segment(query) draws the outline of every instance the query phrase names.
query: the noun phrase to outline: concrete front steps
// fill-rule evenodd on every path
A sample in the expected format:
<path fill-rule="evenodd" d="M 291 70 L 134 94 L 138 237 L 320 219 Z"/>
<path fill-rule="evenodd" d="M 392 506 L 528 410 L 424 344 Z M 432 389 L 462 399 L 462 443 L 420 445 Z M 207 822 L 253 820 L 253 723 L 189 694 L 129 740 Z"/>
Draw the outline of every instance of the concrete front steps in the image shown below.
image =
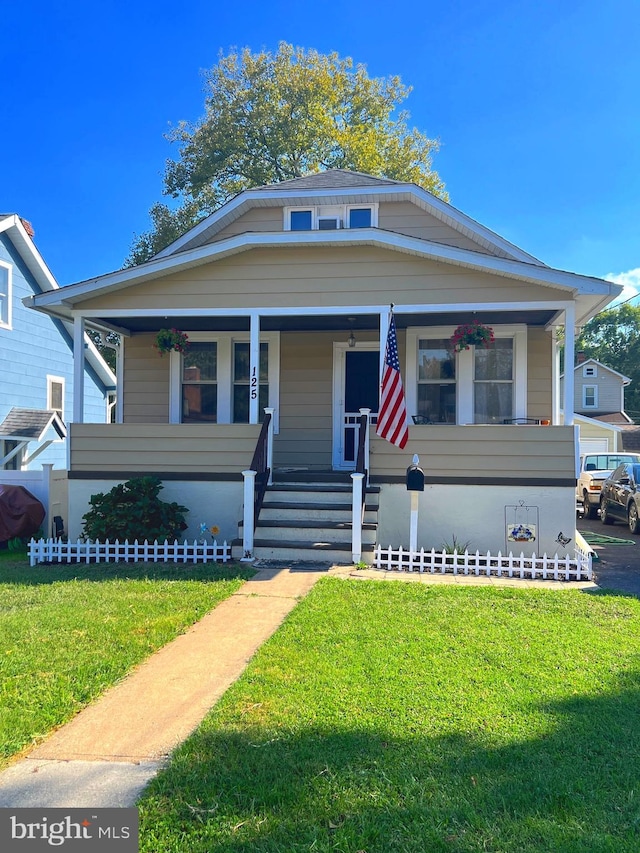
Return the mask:
<path fill-rule="evenodd" d="M 352 563 L 352 534 L 351 513 L 352 489 L 350 483 L 330 482 L 301 482 L 275 483 L 267 489 L 254 536 L 254 555 L 256 559 L 347 564 Z M 367 488 L 362 536 L 362 560 L 372 562 L 377 533 L 377 521 L 379 486 Z M 233 543 L 233 557 L 242 557 L 242 544 L 243 526 L 240 522 L 237 539 Z"/>

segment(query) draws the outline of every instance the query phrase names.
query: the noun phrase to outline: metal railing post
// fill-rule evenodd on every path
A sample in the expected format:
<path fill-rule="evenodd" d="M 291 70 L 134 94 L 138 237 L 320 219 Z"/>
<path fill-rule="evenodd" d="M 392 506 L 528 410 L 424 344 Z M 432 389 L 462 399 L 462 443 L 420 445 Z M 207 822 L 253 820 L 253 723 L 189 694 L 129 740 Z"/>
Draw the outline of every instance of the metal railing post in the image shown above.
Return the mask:
<path fill-rule="evenodd" d="M 352 502 L 352 559 L 354 564 L 360 562 L 362 555 L 362 518 L 363 486 L 364 474 L 355 472 L 350 475 L 353 481 Z"/>
<path fill-rule="evenodd" d="M 243 555 L 240 561 L 253 561 L 254 537 L 254 529 L 255 519 L 254 515 L 255 485 L 256 471 L 252 470 L 246 470 L 242 472 L 244 483 L 244 500 L 243 523 Z"/>

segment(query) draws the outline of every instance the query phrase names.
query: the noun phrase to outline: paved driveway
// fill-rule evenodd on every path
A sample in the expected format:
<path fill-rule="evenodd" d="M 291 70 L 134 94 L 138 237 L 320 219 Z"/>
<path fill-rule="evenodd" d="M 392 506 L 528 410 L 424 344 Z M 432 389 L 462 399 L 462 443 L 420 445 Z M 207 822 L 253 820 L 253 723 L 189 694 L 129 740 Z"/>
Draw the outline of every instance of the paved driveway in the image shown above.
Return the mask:
<path fill-rule="evenodd" d="M 598 560 L 594 560 L 593 565 L 595 580 L 601 588 L 615 590 L 625 593 L 640 596 L 640 536 L 631 535 L 627 526 L 620 523 L 604 526 L 598 518 L 593 520 L 585 519 L 578 515 L 577 528 L 584 535 L 592 534 L 598 537 L 608 537 L 619 542 L 605 540 L 591 543 L 598 556 Z M 621 539 L 627 543 L 622 545 Z"/>

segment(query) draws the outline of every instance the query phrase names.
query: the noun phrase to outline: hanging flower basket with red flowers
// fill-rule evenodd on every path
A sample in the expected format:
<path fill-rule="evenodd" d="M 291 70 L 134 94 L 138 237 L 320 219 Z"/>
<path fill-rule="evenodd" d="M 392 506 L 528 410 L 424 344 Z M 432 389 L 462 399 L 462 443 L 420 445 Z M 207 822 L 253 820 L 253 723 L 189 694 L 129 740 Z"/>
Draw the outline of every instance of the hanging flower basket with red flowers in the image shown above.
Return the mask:
<path fill-rule="evenodd" d="M 493 329 L 480 323 L 481 322 L 475 320 L 470 323 L 461 324 L 456 329 L 450 339 L 451 346 L 454 352 L 459 352 L 469 349 L 472 345 L 486 348 L 495 341 Z"/>
<path fill-rule="evenodd" d="M 188 348 L 190 343 L 187 334 L 175 328 L 169 329 L 160 329 L 156 336 L 154 347 L 162 357 L 166 353 L 173 351 L 184 353 Z"/>

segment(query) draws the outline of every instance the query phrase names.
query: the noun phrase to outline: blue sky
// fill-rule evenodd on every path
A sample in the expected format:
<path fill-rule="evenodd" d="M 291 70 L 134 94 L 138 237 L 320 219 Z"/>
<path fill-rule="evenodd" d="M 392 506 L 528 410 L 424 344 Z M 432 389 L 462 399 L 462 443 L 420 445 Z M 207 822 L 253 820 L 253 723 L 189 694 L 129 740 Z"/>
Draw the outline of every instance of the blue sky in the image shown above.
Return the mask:
<path fill-rule="evenodd" d="M 31 0 L 27 5 L 5 4 L 0 9 L 2 82 L 0 152 L 0 213 L 16 212 L 34 224 L 36 245 L 61 285 L 121 268 L 135 234 L 149 229 L 148 209 L 161 196 L 164 162 L 178 153 L 163 137 L 172 124 L 202 116 L 204 97 L 201 71 L 214 65 L 220 52 L 234 46 L 273 50 L 281 40 L 323 52 L 335 51 L 367 66 L 370 76 L 398 75 L 414 89 L 406 104 L 412 125 L 442 142 L 434 163 L 455 206 L 553 267 L 601 277 L 625 275 L 630 288 L 640 289 L 640 53 L 637 49 L 640 20 L 639 0 L 473 0 L 324 3 L 245 0 L 243 4 L 198 0 L 180 4 L 163 0 Z"/>

